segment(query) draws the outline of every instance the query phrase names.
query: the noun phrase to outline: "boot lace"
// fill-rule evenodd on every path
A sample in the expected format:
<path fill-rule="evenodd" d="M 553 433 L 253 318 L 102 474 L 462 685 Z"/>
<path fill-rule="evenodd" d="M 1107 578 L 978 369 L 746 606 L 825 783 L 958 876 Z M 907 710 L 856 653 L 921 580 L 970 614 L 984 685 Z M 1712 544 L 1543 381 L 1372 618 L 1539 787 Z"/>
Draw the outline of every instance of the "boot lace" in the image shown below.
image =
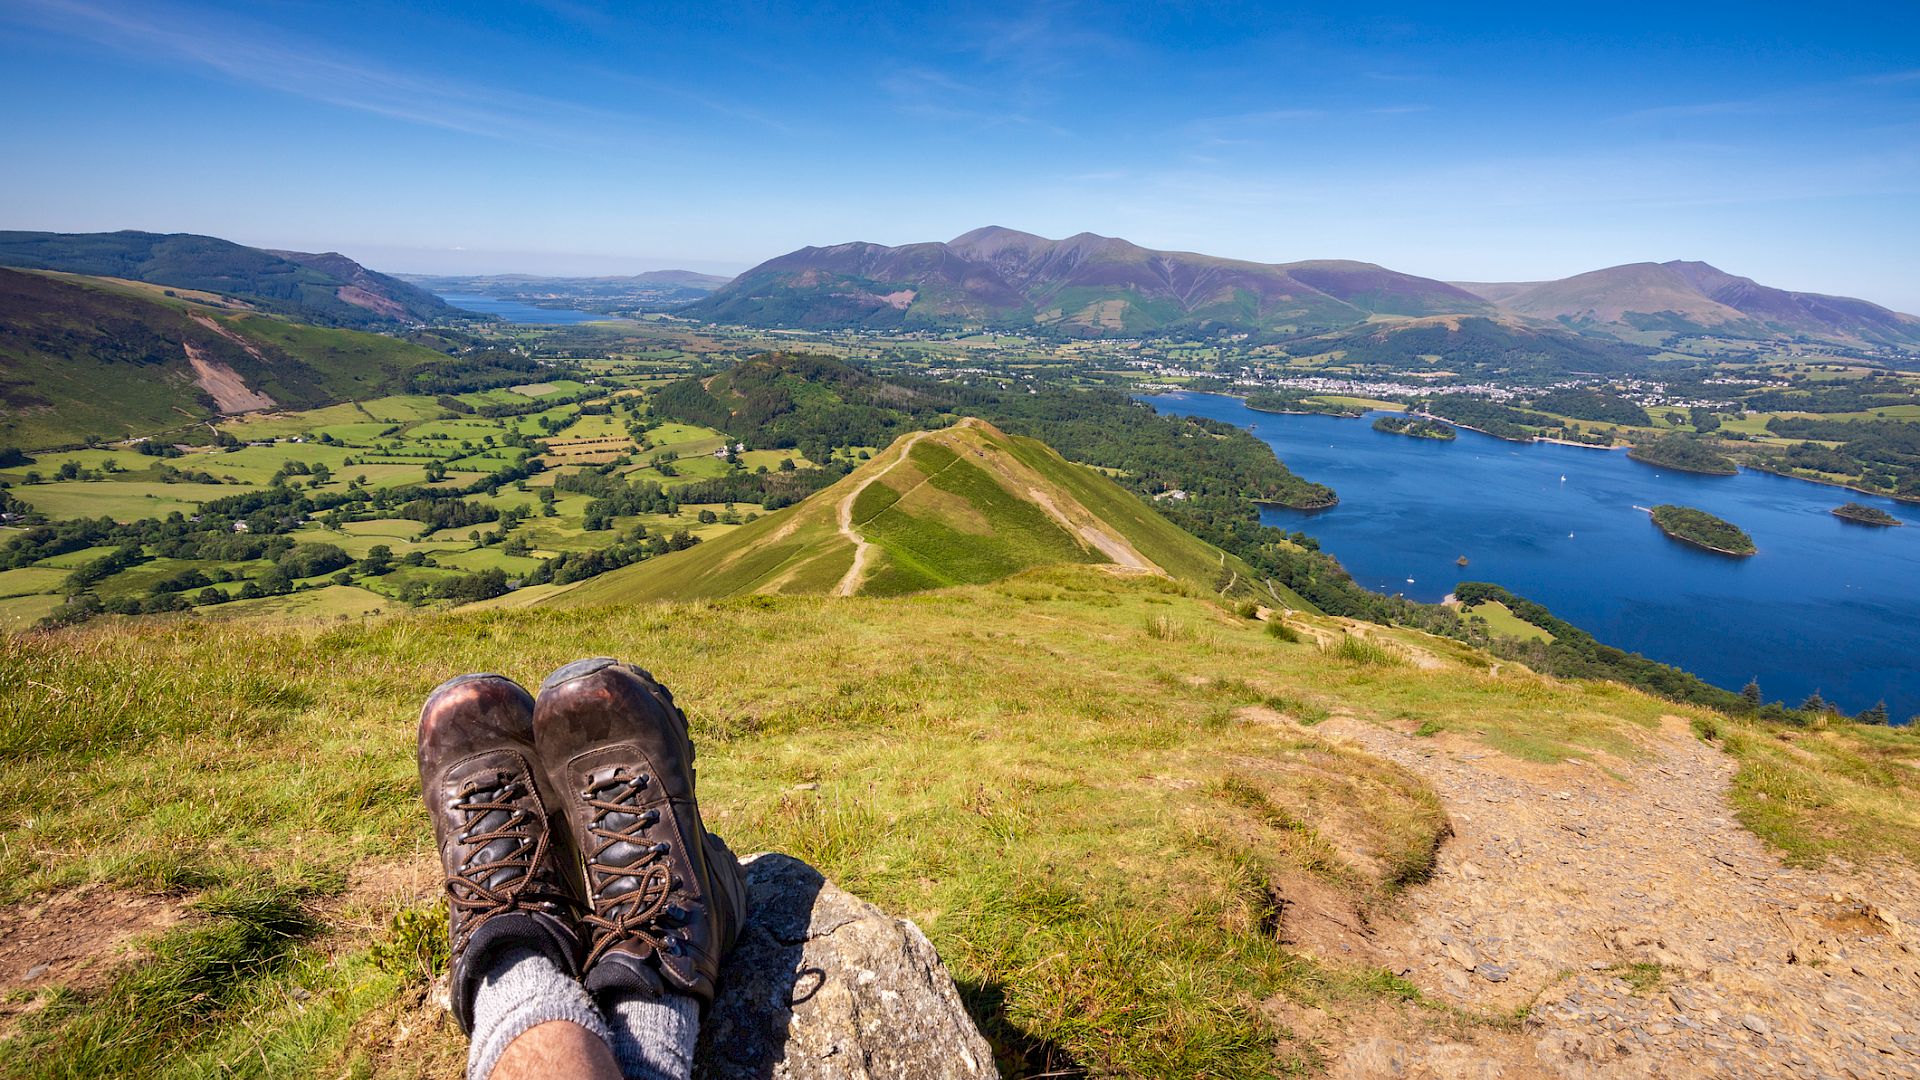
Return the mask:
<path fill-rule="evenodd" d="M 534 868 L 542 863 L 548 839 L 547 830 L 534 828 L 536 816 L 515 801 L 530 790 L 524 783 L 502 773 L 490 780 L 475 779 L 462 784 L 452 808 L 463 816 L 457 840 L 473 852 L 472 859 L 480 859 L 489 845 L 499 840 L 516 840 L 514 848 L 493 859 L 466 862 L 445 882 L 451 906 L 468 914 L 461 936 L 463 942 L 488 920 L 522 906 L 522 893 L 534 878 Z M 496 887 L 487 883 L 501 871 L 517 869 L 521 872 Z M 507 816 L 488 827 L 488 818 L 499 813 Z"/>
<path fill-rule="evenodd" d="M 620 769 L 580 793 L 593 812 L 588 831 L 594 845 L 583 856 L 593 883 L 594 911 L 581 919 L 595 929 L 596 941 L 585 963 L 590 966 L 606 949 L 622 941 L 639 940 L 660 953 L 676 953 L 675 942 L 660 932 L 657 917 L 667 909 L 672 885 L 672 869 L 665 860 L 671 846 L 665 842 L 648 844 L 642 833 L 661 819 L 658 809 L 640 809 L 638 803 L 651 778 L 645 775 L 628 775 Z M 622 844 L 642 849 L 641 854 L 623 864 L 602 860 L 607 850 Z M 608 897 L 607 890 L 622 880 L 636 881 L 635 887 Z"/>

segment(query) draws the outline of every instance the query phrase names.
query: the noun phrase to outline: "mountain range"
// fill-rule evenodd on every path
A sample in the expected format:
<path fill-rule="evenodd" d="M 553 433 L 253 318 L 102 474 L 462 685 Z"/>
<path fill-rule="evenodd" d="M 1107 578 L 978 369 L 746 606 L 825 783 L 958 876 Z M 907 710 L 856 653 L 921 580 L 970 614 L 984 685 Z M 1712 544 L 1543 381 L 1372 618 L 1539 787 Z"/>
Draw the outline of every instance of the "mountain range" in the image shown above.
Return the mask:
<path fill-rule="evenodd" d="M 210 236 L 129 231 L 80 234 L 0 230 L 0 266 L 88 275 L 218 294 L 236 299 L 255 310 L 290 316 L 316 325 L 373 329 L 478 316 L 453 308 L 424 289 L 370 270 L 338 252 L 311 253 L 253 248 Z"/>
<path fill-rule="evenodd" d="M 1649 343 L 1646 333 L 1706 334 L 1747 339 L 1807 338 L 1859 345 L 1920 345 L 1920 320 L 1861 300 L 1774 289 L 1697 262 L 1631 264 L 1546 283 L 1451 283 L 1357 261 L 1323 260 L 1270 264 L 1146 248 L 1118 238 L 1082 233 L 1058 241 L 993 225 L 944 241 L 890 246 L 860 242 L 803 248 L 760 264 L 683 311 L 689 316 L 748 325 L 943 329 L 970 326 L 1051 330 L 1077 336 L 1122 336 L 1153 332 L 1237 330 L 1290 338 L 1343 330 L 1372 322 L 1443 317 L 1485 317 L 1524 333 L 1572 332 Z"/>

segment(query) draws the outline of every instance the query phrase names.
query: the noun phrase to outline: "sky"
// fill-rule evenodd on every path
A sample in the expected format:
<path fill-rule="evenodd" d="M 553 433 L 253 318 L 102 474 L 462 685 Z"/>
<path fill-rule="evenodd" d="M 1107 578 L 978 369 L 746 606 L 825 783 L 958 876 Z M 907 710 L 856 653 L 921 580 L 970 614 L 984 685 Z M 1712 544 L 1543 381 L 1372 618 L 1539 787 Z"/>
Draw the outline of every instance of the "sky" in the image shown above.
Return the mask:
<path fill-rule="evenodd" d="M 947 5 L 486 3 L 180 3 L 169 0 L 0 0 L 0 229 L 196 231 L 260 246 L 341 251 L 385 272 L 603 274 L 671 267 L 731 273 L 808 243 L 939 241 L 990 223 L 1057 237 L 1087 230 L 1147 245 L 1270 262 L 1348 257 L 1447 280 L 1537 280 L 1638 260 L 1699 259 L 1774 286 L 1859 296 L 1920 313 L 1920 3 L 1710 3 L 1322 5 L 1024 3 Z"/>

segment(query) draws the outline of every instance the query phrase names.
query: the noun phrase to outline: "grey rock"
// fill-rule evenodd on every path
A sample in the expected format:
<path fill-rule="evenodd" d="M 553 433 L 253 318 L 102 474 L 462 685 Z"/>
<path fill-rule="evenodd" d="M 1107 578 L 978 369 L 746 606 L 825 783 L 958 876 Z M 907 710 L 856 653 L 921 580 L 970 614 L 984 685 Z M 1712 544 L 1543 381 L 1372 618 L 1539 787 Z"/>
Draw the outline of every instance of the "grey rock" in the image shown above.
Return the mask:
<path fill-rule="evenodd" d="M 881 1080 L 885 1078 L 974 1078 L 997 1076 L 992 1051 L 964 1008 L 953 981 L 928 939 L 912 922 L 890 916 L 833 885 L 809 865 L 785 855 L 764 853 L 743 858 L 749 892 L 750 917 L 722 971 L 717 999 L 702 1025 L 694 1075 L 702 1080 Z"/>
<path fill-rule="evenodd" d="M 1490 982 L 1499 983 L 1505 982 L 1510 976 L 1511 972 L 1509 967 L 1490 963 L 1481 963 L 1475 969 L 1476 974 Z"/>

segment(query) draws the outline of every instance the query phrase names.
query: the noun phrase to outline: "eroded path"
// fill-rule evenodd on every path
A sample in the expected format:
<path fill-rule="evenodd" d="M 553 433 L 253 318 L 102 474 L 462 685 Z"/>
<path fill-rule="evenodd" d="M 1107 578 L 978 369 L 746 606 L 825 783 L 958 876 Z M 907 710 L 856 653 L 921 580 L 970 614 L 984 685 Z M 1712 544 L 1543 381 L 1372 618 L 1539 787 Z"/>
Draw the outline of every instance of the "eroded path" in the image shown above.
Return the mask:
<path fill-rule="evenodd" d="M 852 517 L 854 504 L 867 487 L 907 459 L 912 449 L 928 433 L 916 431 L 902 446 L 897 457 L 885 467 L 876 471 L 850 490 L 838 503 L 836 510 L 839 533 L 855 546 L 854 561 L 833 590 L 834 596 L 853 596 L 865 579 L 876 548 L 854 528 Z"/>
<path fill-rule="evenodd" d="M 1542 766 L 1519 761 L 1463 739 L 1418 738 L 1356 719 L 1335 717 L 1315 730 L 1358 744 L 1423 776 L 1445 800 L 1457 835 L 1444 845 L 1433 881 L 1409 893 L 1405 921 L 1382 929 L 1373 944 L 1376 958 L 1438 999 L 1491 1014 L 1532 1006 L 1523 1031 L 1533 1061 L 1460 1061 L 1461 1045 L 1370 1039 L 1352 1045 L 1334 1072 L 1345 1075 L 1628 1077 L 1920 1077 L 1919 875 L 1904 865 L 1791 869 L 1733 819 L 1726 794 L 1734 763 L 1675 722 L 1646 738 L 1648 754 L 1634 761 Z"/>

